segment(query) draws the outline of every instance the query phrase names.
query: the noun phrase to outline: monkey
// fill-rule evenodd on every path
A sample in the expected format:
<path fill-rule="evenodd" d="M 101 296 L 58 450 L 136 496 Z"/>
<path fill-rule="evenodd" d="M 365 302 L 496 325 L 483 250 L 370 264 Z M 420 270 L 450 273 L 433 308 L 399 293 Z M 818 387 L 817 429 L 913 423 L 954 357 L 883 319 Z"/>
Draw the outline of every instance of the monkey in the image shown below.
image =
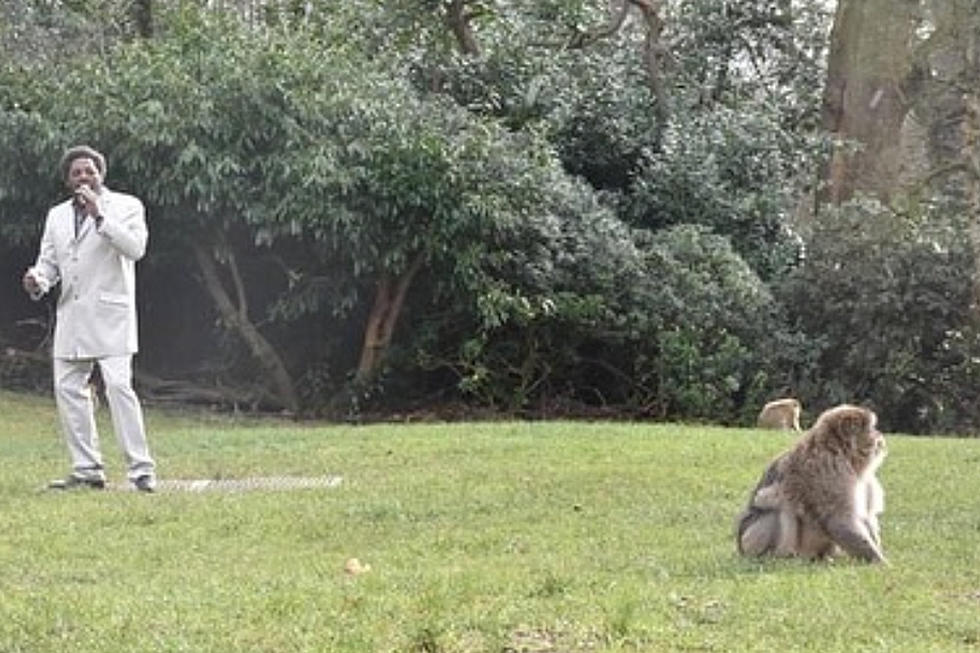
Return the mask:
<path fill-rule="evenodd" d="M 878 518 L 884 509 L 884 491 L 875 474 L 886 453 L 884 438 L 876 429 L 876 416 L 870 411 L 852 406 L 841 406 L 826 412 L 794 448 L 778 457 L 768 466 L 752 493 L 747 507 L 739 517 L 737 527 L 737 546 L 742 555 L 767 555 L 827 558 L 839 554 L 841 546 L 849 553 L 870 561 L 883 562 Z"/>
<path fill-rule="evenodd" d="M 762 409 L 757 419 L 758 428 L 766 428 L 792 430 L 798 432 L 802 431 L 800 424 L 801 404 L 796 398 L 785 398 L 766 403 Z"/>
<path fill-rule="evenodd" d="M 843 404 L 823 412 L 812 427 L 804 433 L 792 448 L 776 457 L 767 467 L 750 495 L 747 505 L 736 520 L 736 544 L 738 552 L 745 556 L 799 557 L 813 560 L 833 558 L 843 552 L 870 563 L 887 563 L 882 548 L 879 518 L 884 510 L 884 490 L 876 475 L 887 454 L 885 438 L 877 429 L 877 415 L 869 409 Z"/>

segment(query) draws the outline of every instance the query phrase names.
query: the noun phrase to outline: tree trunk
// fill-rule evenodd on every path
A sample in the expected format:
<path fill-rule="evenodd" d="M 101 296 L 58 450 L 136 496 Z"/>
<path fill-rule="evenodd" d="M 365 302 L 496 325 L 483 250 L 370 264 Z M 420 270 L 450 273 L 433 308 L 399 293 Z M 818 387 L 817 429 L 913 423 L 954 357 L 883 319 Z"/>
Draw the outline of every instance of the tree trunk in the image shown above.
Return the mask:
<path fill-rule="evenodd" d="M 152 37 L 153 33 L 153 19 L 152 0 L 134 0 L 131 9 L 132 15 L 136 28 L 137 33 L 141 38 L 148 39 Z"/>
<path fill-rule="evenodd" d="M 262 335 L 248 317 L 247 312 L 246 293 L 233 257 L 229 256 L 228 265 L 236 287 L 237 307 L 221 281 L 217 265 L 212 255 L 206 247 L 200 243 L 194 242 L 193 247 L 195 256 L 203 278 L 204 284 L 215 303 L 223 320 L 240 335 L 266 375 L 274 389 L 274 396 L 283 407 L 293 413 L 298 412 L 299 402 L 292 379 L 280 357 L 273 347 Z"/>
<path fill-rule="evenodd" d="M 665 25 L 661 16 L 663 5 L 663 0 L 629 0 L 632 4 L 638 7 L 643 17 L 646 28 L 646 33 L 643 58 L 647 76 L 647 84 L 654 98 L 653 112 L 658 129 L 654 149 L 659 150 L 661 146 L 661 138 L 666 127 L 669 116 L 667 92 L 664 82 L 664 73 L 663 69 L 667 54 L 661 36 Z"/>
<path fill-rule="evenodd" d="M 453 34 L 462 53 L 469 56 L 480 56 L 480 47 L 470 24 L 472 13 L 467 10 L 467 0 L 452 0 L 446 7 L 446 22 Z"/>
<path fill-rule="evenodd" d="M 824 175 L 826 186 L 818 199 L 836 204 L 846 201 L 859 191 L 873 194 L 887 202 L 898 183 L 901 161 L 901 127 L 909 107 L 904 88 L 910 79 L 913 68 L 912 51 L 915 43 L 919 14 L 919 0 L 839 0 L 832 31 L 823 109 L 823 125 L 834 140 L 833 149 Z"/>
<path fill-rule="evenodd" d="M 386 274 L 382 275 L 377 284 L 374 302 L 366 324 L 361 354 L 355 378 L 355 383 L 362 384 L 369 382 L 377 373 L 390 345 L 396 324 L 404 304 L 405 297 L 412 281 L 422 264 L 423 256 L 419 255 L 395 282 Z"/>
<path fill-rule="evenodd" d="M 980 89 L 980 14 L 975 0 L 936 0 L 930 4 L 936 27 L 925 50 L 929 69 L 933 71 L 916 111 L 923 115 L 928 137 L 928 171 L 925 182 L 931 192 L 954 199 L 954 205 L 962 202 L 960 208 L 969 219 L 967 232 L 974 254 L 973 287 L 973 313 L 980 318 Z"/>
<path fill-rule="evenodd" d="M 968 215 L 972 217 L 969 227 L 969 233 L 974 259 L 974 266 L 972 278 L 972 309 L 975 316 L 980 317 L 980 100 L 974 98 L 974 102 L 969 120 L 968 127 L 972 133 L 967 140 L 968 145 L 972 146 L 967 163 L 969 172 L 967 183 L 967 197 Z"/>

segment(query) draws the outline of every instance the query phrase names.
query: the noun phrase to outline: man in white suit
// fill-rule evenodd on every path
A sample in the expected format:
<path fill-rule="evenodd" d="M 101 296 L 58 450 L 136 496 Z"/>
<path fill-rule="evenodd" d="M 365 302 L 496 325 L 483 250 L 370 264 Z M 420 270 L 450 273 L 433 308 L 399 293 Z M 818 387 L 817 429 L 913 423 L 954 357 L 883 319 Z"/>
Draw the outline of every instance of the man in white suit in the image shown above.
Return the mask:
<path fill-rule="evenodd" d="M 127 461 L 129 481 L 140 491 L 151 492 L 155 489 L 155 465 L 148 449 L 141 406 L 132 386 L 132 357 L 138 350 L 135 293 L 135 263 L 144 256 L 148 236 L 143 203 L 137 197 L 109 190 L 103 184 L 106 168 L 104 156 L 86 145 L 68 149 L 61 160 L 61 172 L 72 197 L 49 209 L 36 263 L 25 272 L 22 285 L 35 301 L 60 283 L 53 347 L 54 391 L 62 428 L 72 462 L 72 474 L 49 485 L 52 489 L 104 488 L 106 480 L 95 420 L 93 400 L 88 380 L 95 364 L 99 364 L 115 434 Z"/>

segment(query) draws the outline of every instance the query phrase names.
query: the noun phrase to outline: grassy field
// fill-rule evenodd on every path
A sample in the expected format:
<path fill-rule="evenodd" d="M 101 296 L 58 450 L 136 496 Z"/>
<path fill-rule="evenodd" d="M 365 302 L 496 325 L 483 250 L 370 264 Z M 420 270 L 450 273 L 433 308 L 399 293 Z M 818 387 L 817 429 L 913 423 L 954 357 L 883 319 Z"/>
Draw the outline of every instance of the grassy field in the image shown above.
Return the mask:
<path fill-rule="evenodd" d="M 882 569 L 840 560 L 832 564 L 745 561 L 735 556 L 731 523 L 764 464 L 792 440 L 783 433 L 679 425 L 541 422 L 345 426 L 259 421 L 149 411 L 148 429 L 162 479 L 342 475 L 341 486 L 332 489 L 222 493 L 42 492 L 43 483 L 68 471 L 51 401 L 0 392 L 0 652 L 97 652 L 491 651 L 495 652 L 608 651 L 980 651 L 980 441 L 889 436 L 890 455 L 880 474 L 887 493 L 882 537 L 892 565 Z M 102 414 L 104 447 L 111 481 L 123 480 L 119 451 Z M 344 573 L 344 562 L 354 556 L 372 569 L 357 576 Z"/>

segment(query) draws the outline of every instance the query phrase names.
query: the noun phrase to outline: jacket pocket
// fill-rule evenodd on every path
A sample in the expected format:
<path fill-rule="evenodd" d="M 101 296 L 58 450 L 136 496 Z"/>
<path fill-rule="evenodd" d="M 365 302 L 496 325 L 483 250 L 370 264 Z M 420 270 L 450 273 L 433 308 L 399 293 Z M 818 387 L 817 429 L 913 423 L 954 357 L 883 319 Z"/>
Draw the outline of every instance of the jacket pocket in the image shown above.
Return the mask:
<path fill-rule="evenodd" d="M 123 293 L 115 293 L 103 291 L 99 291 L 98 298 L 100 302 L 116 305 L 128 306 L 130 302 L 127 294 Z"/>

